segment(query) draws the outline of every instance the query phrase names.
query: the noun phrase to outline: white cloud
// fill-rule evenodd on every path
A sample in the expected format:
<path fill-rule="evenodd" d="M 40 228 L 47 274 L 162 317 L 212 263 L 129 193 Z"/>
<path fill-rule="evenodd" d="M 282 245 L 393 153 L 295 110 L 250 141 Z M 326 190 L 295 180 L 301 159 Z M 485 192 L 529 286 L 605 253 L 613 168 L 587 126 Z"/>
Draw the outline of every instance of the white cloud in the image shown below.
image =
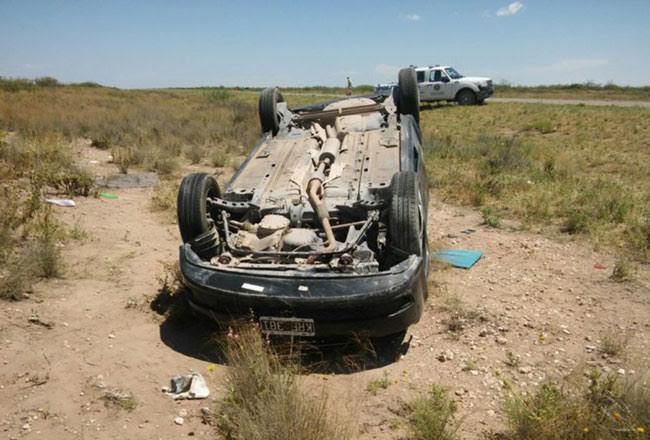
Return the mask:
<path fill-rule="evenodd" d="M 385 64 L 380 64 L 375 67 L 375 72 L 381 75 L 389 77 L 396 77 L 400 69 L 401 68 L 396 66 Z"/>
<path fill-rule="evenodd" d="M 541 66 L 530 67 L 526 70 L 533 73 L 571 73 L 599 67 L 609 64 L 607 59 L 583 59 L 577 58 L 575 59 L 567 59 L 547 65 Z"/>
<path fill-rule="evenodd" d="M 420 21 L 421 18 L 419 14 L 418 14 L 412 13 L 414 14 L 400 14 L 400 18 L 410 21 Z"/>
<path fill-rule="evenodd" d="M 517 1 L 510 3 L 507 7 L 503 7 L 498 10 L 496 14 L 496 15 L 500 17 L 503 16 L 511 16 L 516 14 L 522 10 L 524 6 L 522 2 L 518 1 Z"/>

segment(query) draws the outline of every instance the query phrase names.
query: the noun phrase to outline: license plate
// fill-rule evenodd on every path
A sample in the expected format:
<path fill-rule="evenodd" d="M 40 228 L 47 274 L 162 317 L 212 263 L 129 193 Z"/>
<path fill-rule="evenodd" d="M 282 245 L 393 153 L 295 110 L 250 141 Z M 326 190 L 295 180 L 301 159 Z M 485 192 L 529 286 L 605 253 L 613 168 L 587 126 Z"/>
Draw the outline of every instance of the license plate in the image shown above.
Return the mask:
<path fill-rule="evenodd" d="M 262 332 L 266 334 L 297 336 L 315 336 L 315 325 L 313 319 L 292 318 L 278 317 L 260 317 L 259 320 Z"/>

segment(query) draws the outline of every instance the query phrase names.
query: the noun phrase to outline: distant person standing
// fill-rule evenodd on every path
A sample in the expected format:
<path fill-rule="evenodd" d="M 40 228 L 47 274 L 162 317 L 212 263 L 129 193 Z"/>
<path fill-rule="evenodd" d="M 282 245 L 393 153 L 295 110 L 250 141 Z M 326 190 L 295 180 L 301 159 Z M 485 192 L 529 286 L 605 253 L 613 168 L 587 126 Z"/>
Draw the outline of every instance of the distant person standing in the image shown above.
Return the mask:
<path fill-rule="evenodd" d="M 351 96 L 352 94 L 352 83 L 349 76 L 347 78 L 346 76 L 347 82 L 347 87 L 346 94 L 347 96 Z"/>

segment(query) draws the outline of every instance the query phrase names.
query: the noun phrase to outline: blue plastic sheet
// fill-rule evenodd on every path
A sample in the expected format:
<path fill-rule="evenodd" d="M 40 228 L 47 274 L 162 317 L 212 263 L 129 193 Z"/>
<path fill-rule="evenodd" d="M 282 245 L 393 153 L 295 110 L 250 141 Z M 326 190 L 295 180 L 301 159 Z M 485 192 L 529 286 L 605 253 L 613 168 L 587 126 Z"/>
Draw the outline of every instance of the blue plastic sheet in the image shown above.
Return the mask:
<path fill-rule="evenodd" d="M 434 258 L 445 262 L 454 267 L 466 269 L 470 268 L 481 258 L 483 254 L 481 251 L 471 250 L 443 250 L 434 254 Z"/>

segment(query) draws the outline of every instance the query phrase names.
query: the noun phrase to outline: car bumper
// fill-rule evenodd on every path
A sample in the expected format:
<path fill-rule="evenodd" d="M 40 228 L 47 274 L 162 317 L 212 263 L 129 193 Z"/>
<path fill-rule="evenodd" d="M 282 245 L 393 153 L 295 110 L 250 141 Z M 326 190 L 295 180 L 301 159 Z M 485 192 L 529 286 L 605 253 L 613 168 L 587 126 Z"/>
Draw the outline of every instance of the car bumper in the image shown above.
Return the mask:
<path fill-rule="evenodd" d="M 486 99 L 491 96 L 494 92 L 494 88 L 489 88 L 485 87 L 487 88 L 480 88 L 478 93 L 477 96 L 480 101 L 482 101 Z"/>
<path fill-rule="evenodd" d="M 388 271 L 372 274 L 357 275 L 332 273 L 281 272 L 223 269 L 212 266 L 200 260 L 187 244 L 180 247 L 180 266 L 183 279 L 191 292 L 190 305 L 196 310 L 222 323 L 244 318 L 266 316 L 283 318 L 290 317 L 314 320 L 315 336 L 322 337 L 363 333 L 373 337 L 385 336 L 403 330 L 420 319 L 426 294 L 426 272 L 422 258 L 413 256 Z"/>

